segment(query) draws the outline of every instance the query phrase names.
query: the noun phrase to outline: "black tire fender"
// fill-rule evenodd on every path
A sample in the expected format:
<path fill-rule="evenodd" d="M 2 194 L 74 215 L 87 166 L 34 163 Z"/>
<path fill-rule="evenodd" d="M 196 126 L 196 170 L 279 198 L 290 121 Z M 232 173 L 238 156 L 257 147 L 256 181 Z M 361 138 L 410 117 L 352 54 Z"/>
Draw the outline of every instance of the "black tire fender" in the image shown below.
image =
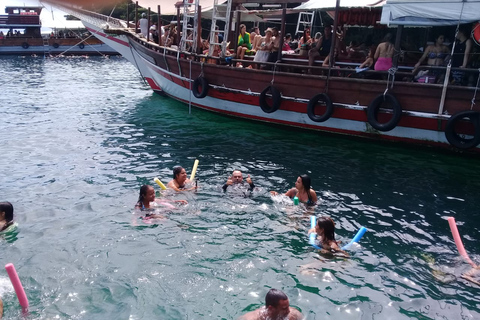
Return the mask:
<path fill-rule="evenodd" d="M 323 122 L 329 119 L 331 116 L 334 110 L 333 104 L 332 104 L 331 100 L 328 95 L 324 93 L 321 93 L 316 95 L 309 100 L 307 109 L 307 113 L 310 119 L 315 122 Z M 316 115 L 315 113 L 315 109 L 317 105 L 319 102 L 324 102 L 326 106 L 326 110 L 324 114 L 320 115 Z"/>
<path fill-rule="evenodd" d="M 281 102 L 281 95 L 279 90 L 277 89 L 272 85 L 270 85 L 265 88 L 261 93 L 259 97 L 259 104 L 262 110 L 266 113 L 272 113 L 278 110 L 280 106 Z M 271 106 L 268 104 L 266 99 L 269 92 L 270 92 L 273 102 Z"/>
<path fill-rule="evenodd" d="M 58 43 L 54 43 L 53 46 L 55 49 L 59 48 L 59 44 Z"/>
<path fill-rule="evenodd" d="M 480 113 L 477 111 L 472 111 L 468 110 L 459 112 L 450 117 L 446 124 L 445 133 L 446 138 L 451 145 L 459 149 L 469 149 L 477 146 L 480 142 Z M 455 129 L 457 122 L 466 118 L 473 124 L 474 128 L 473 138 L 465 138 L 456 132 Z"/>
<path fill-rule="evenodd" d="M 395 128 L 398 124 L 400 120 L 402 113 L 402 109 L 397 99 L 393 95 L 389 94 L 380 94 L 371 102 L 367 109 L 367 119 L 371 126 L 379 131 L 389 131 Z M 384 123 L 380 123 L 377 119 L 377 115 L 379 110 L 384 102 L 389 103 L 392 107 L 393 111 L 392 118 L 388 121 Z"/>
<path fill-rule="evenodd" d="M 203 98 L 207 96 L 209 88 L 208 82 L 204 77 L 200 76 L 199 77 L 195 79 L 192 85 L 192 91 L 193 95 L 197 98 Z M 199 93 L 199 86 L 201 86 L 201 90 Z"/>
<path fill-rule="evenodd" d="M 77 46 L 81 49 L 84 49 L 85 47 L 84 43 L 81 43 Z"/>
<path fill-rule="evenodd" d="M 30 45 L 26 42 L 23 42 L 22 44 L 22 48 L 27 49 L 28 49 Z"/>

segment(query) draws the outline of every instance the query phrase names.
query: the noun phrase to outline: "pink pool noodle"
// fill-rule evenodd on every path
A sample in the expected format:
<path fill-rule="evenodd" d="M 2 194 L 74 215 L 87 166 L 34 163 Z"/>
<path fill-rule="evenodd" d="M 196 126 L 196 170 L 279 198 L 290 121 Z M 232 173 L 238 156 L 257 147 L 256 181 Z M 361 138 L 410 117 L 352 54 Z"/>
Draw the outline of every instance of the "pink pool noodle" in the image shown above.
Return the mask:
<path fill-rule="evenodd" d="M 10 263 L 4 266 L 8 274 L 15 291 L 20 304 L 23 308 L 28 308 L 29 304 L 28 300 L 23 287 L 17 273 L 13 264 L 11 263 Z"/>
<path fill-rule="evenodd" d="M 448 217 L 448 221 L 453 237 L 459 253 L 468 263 L 475 267 L 476 266 L 472 260 L 469 257 L 464 247 L 460 236 L 457 227 L 454 217 Z"/>

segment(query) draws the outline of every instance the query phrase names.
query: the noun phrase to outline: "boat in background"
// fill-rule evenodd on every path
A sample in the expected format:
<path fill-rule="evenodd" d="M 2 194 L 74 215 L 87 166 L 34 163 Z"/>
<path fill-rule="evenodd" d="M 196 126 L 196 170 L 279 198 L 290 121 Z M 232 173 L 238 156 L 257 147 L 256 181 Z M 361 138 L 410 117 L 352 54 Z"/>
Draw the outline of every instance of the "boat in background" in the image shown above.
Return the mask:
<path fill-rule="evenodd" d="M 135 66 L 154 91 L 193 106 L 231 116 L 306 129 L 352 135 L 388 141 L 400 141 L 408 143 L 443 147 L 454 150 L 480 151 L 480 116 L 477 93 L 478 81 L 476 86 L 454 85 L 448 82 L 451 70 L 472 74 L 478 79 L 478 69 L 434 67 L 447 75 L 444 83 L 414 82 L 411 70 L 402 71 L 396 58 L 391 69 L 387 71 L 366 71 L 375 77 L 353 77 L 355 64 L 335 63 L 331 59 L 328 67 L 309 66 L 307 59 L 296 56 L 279 55 L 276 63 L 262 63 L 270 68 L 262 69 L 236 68 L 235 64 L 239 62 L 245 65 L 259 65 L 250 59 L 239 60 L 230 55 L 226 45 L 228 41 L 236 45 L 243 11 L 235 11 L 238 5 L 252 2 L 270 4 L 271 0 L 225 1 L 221 4 L 215 0 L 213 6 L 210 48 L 219 48 L 220 54 L 216 55 L 210 50 L 206 55 L 201 49 L 200 0 L 183 1 L 175 4 L 178 13 L 177 26 L 183 29 L 182 36 L 178 35 L 178 47 L 167 47 L 139 34 L 128 22 L 111 18 L 70 5 L 66 1 L 48 0 L 47 2 L 80 19 L 90 32 L 119 52 Z M 464 23 L 480 20 L 480 0 L 456 0 L 443 15 L 451 14 L 449 22 Z M 429 20 L 428 12 L 436 5 L 419 1 L 387 1 L 388 14 L 394 13 L 393 6 L 403 7 L 411 19 Z M 399 53 L 403 17 L 396 16 L 394 21 L 390 19 L 388 23 L 398 25 L 397 38 L 394 49 Z M 274 2 L 282 5 L 281 34 L 285 34 L 287 4 L 299 1 L 279 0 Z M 350 14 L 339 14 L 343 9 L 336 0 L 336 6 L 323 9 L 335 12 L 334 17 L 348 17 Z M 469 12 L 467 20 L 462 17 L 464 7 L 461 3 L 468 3 Z M 217 33 L 224 33 L 224 42 L 215 42 Z M 218 20 L 226 26 L 222 29 L 215 28 Z M 415 3 L 415 11 L 408 10 L 409 3 Z M 333 30 L 337 30 L 340 22 L 336 18 Z M 336 37 L 332 37 L 332 57 Z M 216 16 L 217 12 L 227 12 L 222 17 Z M 369 10 L 361 10 L 361 14 L 369 14 Z M 311 0 L 320 5 L 325 1 Z M 187 38 L 188 33 L 193 33 L 193 37 Z M 263 14 L 257 9 L 254 14 Z M 439 0 L 439 6 L 446 2 Z M 154 22 L 149 20 L 149 26 Z"/>
<path fill-rule="evenodd" d="M 37 6 L 7 6 L 5 10 L 6 15 L 0 15 L 0 55 L 57 55 L 61 54 L 68 55 L 117 55 L 118 52 L 102 42 L 101 40 L 91 35 L 84 26 L 82 29 L 71 30 L 67 29 L 57 29 L 48 35 L 41 35 L 41 26 L 40 15 L 43 7 Z"/>

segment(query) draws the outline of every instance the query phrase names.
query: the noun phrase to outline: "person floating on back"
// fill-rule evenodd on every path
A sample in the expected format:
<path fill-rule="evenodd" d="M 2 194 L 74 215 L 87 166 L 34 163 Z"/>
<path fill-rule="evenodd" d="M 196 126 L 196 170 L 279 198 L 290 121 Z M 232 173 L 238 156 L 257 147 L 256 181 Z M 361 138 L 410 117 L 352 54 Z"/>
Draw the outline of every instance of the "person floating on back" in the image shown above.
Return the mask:
<path fill-rule="evenodd" d="M 317 201 L 317 196 L 315 192 L 311 187 L 311 178 L 305 174 L 298 177 L 295 183 L 295 187 L 287 191 L 285 195 L 291 198 L 297 196 L 300 202 L 304 203 L 309 206 L 315 205 Z M 269 192 L 275 196 L 279 194 L 274 191 Z"/>
<path fill-rule="evenodd" d="M 185 191 L 194 190 L 197 188 L 196 185 L 193 187 L 187 188 L 187 185 L 191 183 L 190 179 L 187 178 L 187 174 L 185 169 L 183 167 L 179 166 L 175 166 L 173 169 L 173 179 L 168 183 L 167 188 L 170 188 L 178 192 L 179 191 Z"/>
<path fill-rule="evenodd" d="M 14 224 L 13 217 L 14 219 L 14 212 L 13 205 L 9 202 L 0 202 L 0 232 L 5 230 Z"/>
<path fill-rule="evenodd" d="M 229 186 L 236 187 L 245 187 L 248 183 L 248 187 L 247 191 L 252 191 L 255 187 L 255 186 L 249 174 L 248 177 L 247 175 L 246 182 L 243 180 L 243 176 L 241 171 L 239 170 L 234 170 L 232 174 L 228 179 L 226 183 L 225 183 L 222 188 L 225 192 Z"/>
<path fill-rule="evenodd" d="M 249 312 L 237 319 L 240 320 L 299 320 L 303 319 L 303 315 L 296 309 L 289 306 L 289 300 L 285 293 L 280 290 L 276 289 L 270 289 L 265 298 L 265 305 L 256 310 Z"/>

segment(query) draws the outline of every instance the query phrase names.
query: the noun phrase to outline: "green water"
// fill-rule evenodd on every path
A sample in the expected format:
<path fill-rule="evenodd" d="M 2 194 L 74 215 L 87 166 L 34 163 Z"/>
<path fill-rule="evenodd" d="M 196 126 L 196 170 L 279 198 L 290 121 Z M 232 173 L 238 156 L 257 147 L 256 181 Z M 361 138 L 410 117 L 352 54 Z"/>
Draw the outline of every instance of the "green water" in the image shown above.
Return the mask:
<path fill-rule="evenodd" d="M 480 263 L 478 197 L 480 164 L 478 159 L 426 148 L 412 148 L 344 137 L 298 131 L 225 117 L 196 109 L 190 115 L 186 106 L 155 94 L 143 83 L 134 67 L 121 58 L 55 59 L 5 57 L 0 60 L 2 97 L 1 106 L 0 200 L 14 203 L 18 231 L 0 238 L 0 264 L 14 263 L 30 300 L 29 314 L 23 316 L 5 271 L 0 271 L 0 293 L 5 305 L 4 319 L 230 319 L 261 306 L 268 288 L 282 289 L 290 298 L 290 303 L 311 319 L 480 319 L 479 288 L 459 278 L 470 267 L 460 259 L 445 217 L 455 216 L 466 250 L 474 261 Z M 368 229 L 359 246 L 352 249 L 350 259 L 322 257 L 308 246 L 306 234 L 309 226 L 309 214 L 287 201 L 271 199 L 268 190 L 285 191 L 292 187 L 296 177 L 307 172 L 320 199 L 314 214 L 331 216 L 336 222 L 338 240 L 348 242 L 361 225 Z M 144 224 L 132 214 L 140 186 L 153 183 L 155 175 L 166 183 L 170 179 L 173 166 L 182 165 L 190 172 L 195 159 L 199 159 L 198 192 L 168 196 L 174 199 L 186 199 L 189 203 L 170 213 L 158 224 Z M 253 178 L 257 188 L 249 198 L 234 192 L 223 193 L 221 187 L 233 169 L 239 169 Z"/>

